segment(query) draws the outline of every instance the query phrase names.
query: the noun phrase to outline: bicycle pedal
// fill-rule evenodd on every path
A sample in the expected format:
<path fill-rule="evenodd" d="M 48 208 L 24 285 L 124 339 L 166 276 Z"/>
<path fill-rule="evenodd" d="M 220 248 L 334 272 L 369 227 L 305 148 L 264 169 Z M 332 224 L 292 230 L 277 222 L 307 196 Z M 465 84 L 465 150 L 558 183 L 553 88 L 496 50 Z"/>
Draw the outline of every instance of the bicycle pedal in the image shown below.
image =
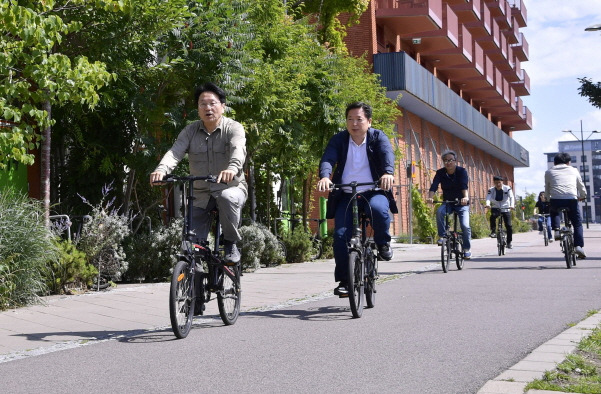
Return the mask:
<path fill-rule="evenodd" d="M 343 294 L 339 295 L 339 298 L 348 298 L 349 296 L 348 292 L 347 294 Z"/>

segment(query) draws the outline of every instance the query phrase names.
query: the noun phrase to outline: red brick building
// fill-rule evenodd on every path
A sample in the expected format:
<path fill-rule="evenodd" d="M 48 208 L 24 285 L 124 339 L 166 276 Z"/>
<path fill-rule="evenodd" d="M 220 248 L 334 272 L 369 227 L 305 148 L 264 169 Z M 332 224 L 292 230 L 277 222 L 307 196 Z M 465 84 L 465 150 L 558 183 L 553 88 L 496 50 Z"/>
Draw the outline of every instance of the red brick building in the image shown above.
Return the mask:
<path fill-rule="evenodd" d="M 527 13 L 523 0 L 371 0 L 368 10 L 361 16 L 359 24 L 349 29 L 345 42 L 351 54 L 357 56 L 366 55 L 375 73 L 379 74 L 389 97 L 396 100 L 404 115 L 396 120 L 396 135 L 393 142 L 403 154 L 396 171 L 397 199 L 400 214 L 394 219 L 392 234 L 408 234 L 411 212 L 408 194 L 411 187 L 418 187 L 424 194 L 429 187 L 435 171 L 443 166 L 440 155 L 446 149 L 457 151 L 459 164 L 467 169 L 470 176 L 470 195 L 473 211 L 482 212 L 481 202 L 485 197 L 494 175 L 503 175 L 513 187 L 515 167 L 526 167 L 530 164 L 528 152 L 511 138 L 514 131 L 532 129 L 532 115 L 519 96 L 529 95 L 530 83 L 528 75 L 521 67 L 521 63 L 528 60 L 528 43 L 519 29 L 526 26 Z"/>

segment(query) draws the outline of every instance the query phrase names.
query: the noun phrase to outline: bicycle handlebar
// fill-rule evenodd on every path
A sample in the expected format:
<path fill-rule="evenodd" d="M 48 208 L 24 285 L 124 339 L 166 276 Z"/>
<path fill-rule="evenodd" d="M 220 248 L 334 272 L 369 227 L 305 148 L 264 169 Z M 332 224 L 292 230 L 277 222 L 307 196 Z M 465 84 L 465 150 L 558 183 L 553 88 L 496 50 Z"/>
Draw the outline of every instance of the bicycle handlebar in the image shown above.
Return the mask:
<path fill-rule="evenodd" d="M 213 175 L 201 176 L 193 176 L 189 175 L 185 176 L 179 176 L 172 174 L 166 174 L 162 180 L 158 181 L 154 181 L 153 184 L 173 183 L 179 181 L 185 182 L 190 181 L 204 180 L 204 181 L 212 183 L 217 183 L 217 177 Z"/>
<path fill-rule="evenodd" d="M 380 180 L 376 181 L 360 183 L 359 183 L 355 181 L 345 184 L 331 184 L 330 186 L 330 190 L 343 188 L 344 187 L 351 187 L 368 186 L 372 186 L 375 188 L 379 186 Z"/>

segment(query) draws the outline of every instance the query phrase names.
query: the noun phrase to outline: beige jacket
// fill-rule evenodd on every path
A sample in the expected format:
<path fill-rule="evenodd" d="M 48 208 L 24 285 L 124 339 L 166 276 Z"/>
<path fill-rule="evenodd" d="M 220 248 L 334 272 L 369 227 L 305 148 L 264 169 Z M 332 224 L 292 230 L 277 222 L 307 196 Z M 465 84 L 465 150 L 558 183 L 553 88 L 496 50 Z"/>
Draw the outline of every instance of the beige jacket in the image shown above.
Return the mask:
<path fill-rule="evenodd" d="M 217 184 L 200 181 L 196 181 L 194 185 L 194 206 L 205 208 L 212 193 L 218 192 L 230 187 L 239 187 L 247 194 L 247 187 L 243 170 L 243 166 L 246 155 L 246 140 L 243 126 L 232 119 L 223 116 L 220 124 L 212 134 L 208 134 L 201 119 L 187 126 L 181 131 L 172 147 L 164 156 L 155 171 L 170 174 L 184 156 L 188 154 L 191 175 L 196 176 L 217 175 L 222 171 L 228 169 L 233 171 L 236 175 L 232 181 L 227 184 Z"/>
<path fill-rule="evenodd" d="M 545 194 L 548 199 L 583 199 L 587 197 L 587 192 L 578 170 L 570 165 L 564 164 L 558 164 L 549 169 L 545 173 Z"/>

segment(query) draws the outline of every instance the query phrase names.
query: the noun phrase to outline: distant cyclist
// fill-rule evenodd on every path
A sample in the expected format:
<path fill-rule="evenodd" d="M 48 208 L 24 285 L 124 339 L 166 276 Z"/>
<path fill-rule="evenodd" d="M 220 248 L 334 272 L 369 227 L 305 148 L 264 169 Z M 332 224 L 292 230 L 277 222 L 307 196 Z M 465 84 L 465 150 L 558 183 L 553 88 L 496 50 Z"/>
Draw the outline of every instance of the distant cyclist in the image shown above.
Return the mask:
<path fill-rule="evenodd" d="M 559 233 L 561 217 L 558 209 L 566 207 L 569 209 L 568 214 L 569 219 L 574 229 L 574 238 L 575 252 L 579 258 L 587 258 L 583 249 L 584 243 L 582 222 L 578 200 L 583 201 L 587 196 L 587 192 L 578 170 L 571 166 L 571 156 L 565 152 L 560 152 L 554 158 L 554 166 L 545 172 L 545 195 L 549 197 L 550 201 L 550 212 L 553 230 L 555 230 L 555 240 L 560 240 L 560 233 Z"/>
<path fill-rule="evenodd" d="M 444 167 L 436 171 L 428 195 L 428 202 L 433 203 L 433 198 L 440 184 L 443 194 L 443 199 L 448 201 L 455 200 L 459 200 L 459 205 L 448 205 L 444 204 L 440 206 L 436 214 L 437 222 L 437 228 L 439 239 L 437 244 L 442 245 L 445 230 L 445 216 L 447 212 L 456 211 L 458 214 L 462 231 L 464 254 L 464 259 L 471 259 L 471 253 L 470 248 L 471 234 L 468 189 L 469 177 L 466 169 L 457 165 L 457 156 L 455 152 L 451 150 L 447 150 L 442 153 L 441 157 L 444 163 Z"/>
<path fill-rule="evenodd" d="M 535 205 L 535 214 L 539 214 L 538 221 L 538 226 L 539 234 L 543 235 L 543 221 L 546 221 L 547 227 L 547 234 L 549 242 L 553 242 L 552 232 L 552 228 L 550 214 L 550 204 L 545 195 L 544 190 L 539 193 L 538 199 Z"/>
<path fill-rule="evenodd" d="M 504 177 L 498 176 L 494 176 L 493 179 L 494 186 L 488 190 L 485 209 L 491 208 L 490 224 L 491 232 L 490 237 L 496 237 L 496 219 L 501 216 L 507 229 L 507 248 L 512 249 L 512 236 L 513 232 L 511 220 L 511 210 L 513 210 L 515 206 L 515 199 L 511 187 L 503 184 Z"/>

